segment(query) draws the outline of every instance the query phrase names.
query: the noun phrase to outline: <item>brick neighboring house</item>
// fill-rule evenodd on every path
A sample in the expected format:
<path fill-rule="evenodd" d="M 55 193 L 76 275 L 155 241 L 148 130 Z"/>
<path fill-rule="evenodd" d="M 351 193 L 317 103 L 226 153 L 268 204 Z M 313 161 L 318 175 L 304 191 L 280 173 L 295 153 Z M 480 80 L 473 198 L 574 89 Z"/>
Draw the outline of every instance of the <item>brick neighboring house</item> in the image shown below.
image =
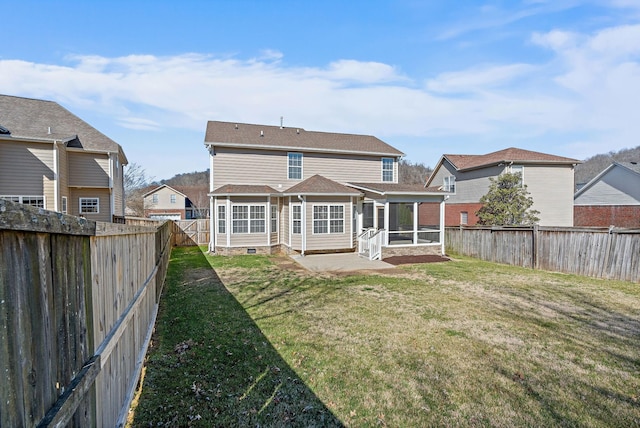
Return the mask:
<path fill-rule="evenodd" d="M 120 145 L 55 102 L 42 100 L 4 95 L 0 95 L 0 198 L 35 206 L 49 210 L 106 222 L 124 222 L 124 191 L 123 168 L 128 162 Z"/>
<path fill-rule="evenodd" d="M 444 154 L 440 159 L 433 172 L 427 180 L 425 186 L 438 187 L 450 193 L 445 205 L 445 226 L 473 225 L 477 224 L 478 218 L 475 213 L 481 208 L 480 198 L 488 192 L 490 184 L 490 178 L 494 178 L 505 172 L 521 172 L 522 180 L 534 202 L 532 209 L 539 210 L 540 226 L 573 226 L 574 166 L 581 163 L 579 160 L 515 148 L 508 148 L 503 150 L 481 155 Z M 421 222 L 428 222 L 429 214 L 427 206 L 421 212 Z"/>
<path fill-rule="evenodd" d="M 211 236 L 209 251 L 227 254 L 235 253 L 314 252 L 358 251 L 371 258 L 403 253 L 426 254 L 443 254 L 444 224 L 423 225 L 418 222 L 419 206 L 423 203 L 436 203 L 444 210 L 444 192 L 436 189 L 425 189 L 422 185 L 410 186 L 398 184 L 398 162 L 403 153 L 373 136 L 307 131 L 305 129 L 211 121 L 207 125 L 205 141 L 210 156 Z"/>
<path fill-rule="evenodd" d="M 149 218 L 160 219 L 179 220 L 203 218 L 208 218 L 208 203 L 207 188 L 200 186 L 170 186 L 166 184 L 153 188 L 143 195 L 144 203 L 144 216 Z"/>
<path fill-rule="evenodd" d="M 592 226 L 605 227 L 612 226 L 632 228 L 640 228 L 640 165 L 636 162 L 614 162 L 575 193 L 574 198 L 574 226 Z"/>

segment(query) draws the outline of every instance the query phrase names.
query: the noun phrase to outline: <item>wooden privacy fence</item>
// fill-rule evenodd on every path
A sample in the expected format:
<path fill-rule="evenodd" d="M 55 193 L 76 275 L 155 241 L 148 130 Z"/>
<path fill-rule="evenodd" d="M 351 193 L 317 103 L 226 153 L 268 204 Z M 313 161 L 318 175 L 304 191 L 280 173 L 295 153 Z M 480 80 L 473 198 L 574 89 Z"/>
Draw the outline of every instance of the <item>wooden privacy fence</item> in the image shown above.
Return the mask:
<path fill-rule="evenodd" d="M 209 219 L 194 219 L 192 220 L 180 220 L 175 222 L 178 227 L 175 234 L 174 240 L 176 246 L 183 246 L 206 245 L 209 243 Z"/>
<path fill-rule="evenodd" d="M 520 227 L 474 227 L 446 228 L 445 237 L 447 251 L 500 263 L 600 278 L 640 282 L 640 230 L 613 228 L 606 229 L 598 228 Z"/>
<path fill-rule="evenodd" d="M 156 227 L 130 226 L 120 224 L 98 223 L 0 200 L 0 370 L 4 377 L 0 385 L 0 426 L 87 426 L 110 427 L 123 425 L 137 382 L 157 312 L 158 302 L 170 255 L 173 222 L 166 222 Z"/>

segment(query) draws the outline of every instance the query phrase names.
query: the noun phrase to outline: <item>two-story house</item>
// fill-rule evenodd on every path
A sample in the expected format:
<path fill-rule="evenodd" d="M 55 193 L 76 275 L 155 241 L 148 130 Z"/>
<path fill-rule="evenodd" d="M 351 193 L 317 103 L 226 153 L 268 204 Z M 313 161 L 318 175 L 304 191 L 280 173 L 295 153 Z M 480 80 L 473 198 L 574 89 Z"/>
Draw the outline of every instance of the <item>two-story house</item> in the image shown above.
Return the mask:
<path fill-rule="evenodd" d="M 614 162 L 575 193 L 574 198 L 574 226 L 592 226 L 607 227 L 612 226 L 632 228 L 640 228 L 640 165 L 636 162 Z"/>
<path fill-rule="evenodd" d="M 199 186 L 171 186 L 164 184 L 153 188 L 143 195 L 144 211 L 144 216 L 149 218 L 158 219 L 180 220 L 204 218 L 208 217 L 208 202 L 207 187 L 203 188 Z"/>
<path fill-rule="evenodd" d="M 55 102 L 14 96 L 0 95 L 0 198 L 6 199 L 50 210 L 107 222 L 124 221 L 124 202 L 123 167 L 128 162 L 121 146 Z"/>
<path fill-rule="evenodd" d="M 520 173 L 523 185 L 526 185 L 534 203 L 532 209 L 539 211 L 540 226 L 573 226 L 574 166 L 581 163 L 579 160 L 515 148 L 509 148 L 482 155 L 468 155 L 444 154 L 425 183 L 425 187 L 435 186 L 450 193 L 446 203 L 445 226 L 474 225 L 479 221 L 476 213 L 482 206 L 479 199 L 488 192 L 491 178 L 506 172 Z"/>
<path fill-rule="evenodd" d="M 418 218 L 419 204 L 439 202 L 444 213 L 444 191 L 398 183 L 398 161 L 404 154 L 374 136 L 307 131 L 303 129 L 227 122 L 209 121 L 204 139 L 210 155 L 211 236 L 210 251 L 224 253 L 270 253 L 281 251 L 302 253 L 358 250 L 374 258 L 381 258 L 379 246 L 386 255 L 404 252 L 443 253 L 443 223 L 419 224 Z"/>

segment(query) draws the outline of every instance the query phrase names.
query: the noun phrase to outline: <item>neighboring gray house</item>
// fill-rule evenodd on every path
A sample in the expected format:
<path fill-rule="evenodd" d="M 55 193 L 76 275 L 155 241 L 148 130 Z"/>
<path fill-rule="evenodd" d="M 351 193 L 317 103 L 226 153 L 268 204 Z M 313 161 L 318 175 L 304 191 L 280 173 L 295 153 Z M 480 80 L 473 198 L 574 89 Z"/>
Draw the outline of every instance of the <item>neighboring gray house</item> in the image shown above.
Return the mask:
<path fill-rule="evenodd" d="M 4 95 L 0 95 L 0 198 L 6 199 L 50 210 L 107 222 L 124 221 L 124 203 L 123 166 L 128 163 L 121 146 L 55 102 Z"/>
<path fill-rule="evenodd" d="M 581 163 L 579 160 L 515 148 L 509 148 L 483 155 L 462 155 L 446 154 L 442 156 L 431 175 L 426 182 L 426 187 L 438 187 L 450 193 L 446 203 L 445 226 L 475 225 L 478 220 L 476 213 L 482 206 L 479 199 L 487 193 L 490 185 L 490 178 L 495 177 L 505 172 L 519 172 L 534 202 L 532 209 L 539 210 L 540 226 L 573 226 L 574 166 Z"/>
<path fill-rule="evenodd" d="M 444 210 L 444 192 L 419 186 L 398 185 L 398 160 L 404 154 L 374 136 L 304 131 L 305 129 L 211 121 L 207 125 L 205 142 L 210 154 L 211 237 L 210 251 L 226 253 L 321 252 L 358 250 L 372 258 L 381 258 L 381 253 L 422 252 L 443 253 L 443 224 L 421 225 L 418 220 L 419 205 L 426 202 L 439 203 Z"/>
<path fill-rule="evenodd" d="M 575 193 L 574 198 L 574 226 L 596 226 L 605 227 L 612 226 L 634 228 L 640 228 L 640 165 L 636 162 L 614 162 Z"/>

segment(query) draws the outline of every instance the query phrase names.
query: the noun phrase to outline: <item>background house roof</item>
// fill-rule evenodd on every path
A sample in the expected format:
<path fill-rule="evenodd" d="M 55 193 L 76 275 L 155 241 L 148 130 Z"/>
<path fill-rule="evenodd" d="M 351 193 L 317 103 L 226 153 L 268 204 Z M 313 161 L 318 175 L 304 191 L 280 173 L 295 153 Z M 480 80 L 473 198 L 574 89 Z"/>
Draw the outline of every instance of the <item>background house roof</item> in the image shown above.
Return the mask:
<path fill-rule="evenodd" d="M 0 125 L 8 130 L 10 135 L 4 133 L 2 137 L 18 138 L 51 141 L 61 141 L 68 142 L 68 146 L 100 151 L 113 152 L 119 152 L 125 159 L 124 164 L 128 163 L 121 147 L 114 141 L 57 103 L 50 101 L 4 95 L 0 95 Z"/>
<path fill-rule="evenodd" d="M 617 167 L 625 168 L 635 173 L 640 177 L 640 165 L 636 162 L 614 162 L 602 171 L 596 176 L 579 189 L 574 195 L 574 199 L 578 197 L 592 187 L 605 176 L 608 172 Z"/>
<path fill-rule="evenodd" d="M 396 157 L 405 155 L 388 144 L 373 136 L 307 131 L 301 128 L 296 128 L 260 125 L 217 121 L 208 121 L 205 137 L 205 144 L 212 144 L 216 146 L 245 147 L 266 149 L 335 152 L 372 154 Z"/>
<path fill-rule="evenodd" d="M 482 155 L 471 155 L 449 154 L 442 155 L 458 170 L 462 170 L 475 169 L 498 164 L 502 162 L 508 163 L 511 162 L 525 164 L 577 164 L 582 162 L 578 160 L 549 154 L 515 148 L 514 147 Z"/>
<path fill-rule="evenodd" d="M 327 195 L 345 195 L 358 196 L 362 193 L 346 186 L 317 174 L 291 187 L 284 192 L 284 194 Z"/>

